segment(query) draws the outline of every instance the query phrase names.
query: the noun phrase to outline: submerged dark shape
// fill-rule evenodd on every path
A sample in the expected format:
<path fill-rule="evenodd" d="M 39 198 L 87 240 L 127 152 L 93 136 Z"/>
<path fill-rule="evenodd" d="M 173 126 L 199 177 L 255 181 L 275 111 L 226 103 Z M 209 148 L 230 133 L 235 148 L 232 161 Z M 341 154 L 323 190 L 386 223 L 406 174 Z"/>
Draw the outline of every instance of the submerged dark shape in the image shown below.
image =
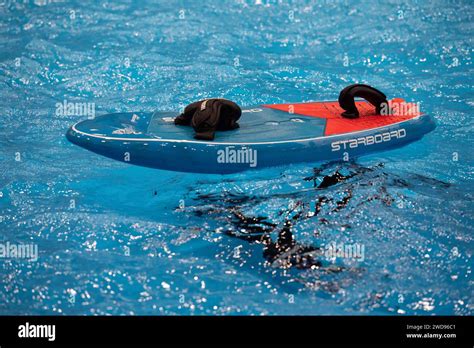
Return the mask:
<path fill-rule="evenodd" d="M 297 241 L 294 233 L 295 225 L 299 223 L 313 224 L 315 239 L 328 231 L 341 228 L 352 228 L 351 217 L 366 205 L 376 201 L 389 209 L 397 201 L 404 198 L 404 191 L 394 194 L 393 189 L 408 188 L 417 190 L 425 190 L 427 185 L 432 189 L 449 187 L 450 184 L 417 174 L 408 173 L 403 176 L 386 172 L 383 162 L 369 167 L 362 166 L 354 162 L 331 162 L 314 169 L 312 176 L 303 178 L 303 181 L 312 183 L 312 187 L 288 192 L 277 192 L 270 195 L 260 195 L 228 192 L 205 194 L 198 194 L 197 199 L 203 204 L 193 211 L 196 216 L 211 216 L 228 227 L 223 229 L 225 235 L 251 243 L 257 243 L 263 246 L 263 256 L 269 266 L 281 268 L 318 269 L 319 274 L 332 265 L 322 267 L 322 259 L 323 251 L 317 246 L 304 244 Z M 248 216 L 245 212 L 247 208 L 261 204 L 271 200 L 298 201 L 291 207 L 274 212 L 280 222 L 271 221 L 268 216 Z M 344 271 L 345 267 L 338 267 L 337 272 Z"/>
<path fill-rule="evenodd" d="M 253 243 L 260 243 L 264 245 L 263 255 L 266 261 L 274 267 L 286 268 L 295 267 L 299 269 L 305 269 L 319 267 L 323 264 L 319 261 L 316 257 L 320 249 L 317 247 L 301 244 L 296 241 L 291 230 L 292 226 L 291 220 L 298 220 L 302 214 L 301 210 L 290 219 L 286 219 L 281 229 L 278 230 L 278 225 L 267 222 L 265 217 L 246 217 L 239 211 L 234 211 L 234 220 L 239 232 L 231 231 L 225 231 L 226 235 L 244 240 Z M 278 233 L 277 241 L 273 241 L 270 234 L 276 230 Z"/>
<path fill-rule="evenodd" d="M 240 232 L 226 231 L 225 233 L 230 236 L 239 238 L 246 241 L 253 242 L 262 241 L 262 239 L 274 230 L 277 225 L 266 221 L 267 217 L 247 217 L 243 215 L 240 211 L 234 209 L 233 214 L 234 218 L 233 220 L 236 226 L 238 231 L 246 231 L 244 232 Z"/>
<path fill-rule="evenodd" d="M 320 167 L 313 169 L 313 175 L 309 177 L 306 177 L 302 180 L 307 181 L 313 181 L 313 187 L 320 189 L 324 189 L 345 181 L 359 175 L 371 172 L 376 169 L 383 167 L 383 163 L 380 163 L 372 168 L 367 167 L 363 167 L 359 165 L 354 162 L 343 162 L 342 164 L 339 162 L 331 162 Z M 322 174 L 324 170 L 336 166 L 337 165 L 340 167 L 331 174 L 325 175 Z M 344 169 L 348 170 L 352 169 L 354 171 L 345 175 L 340 172 Z M 321 182 L 318 185 L 318 180 L 321 176 L 322 178 Z"/>
<path fill-rule="evenodd" d="M 322 181 L 317 187 L 320 188 L 326 188 L 330 186 L 332 186 L 338 183 L 347 179 L 348 177 L 343 175 L 337 171 L 332 175 L 324 177 Z"/>
<path fill-rule="evenodd" d="M 337 211 L 347 206 L 349 202 L 353 195 L 351 189 L 347 189 L 346 191 L 347 195 L 345 196 L 340 200 L 336 202 L 337 206 L 333 211 Z"/>
<path fill-rule="evenodd" d="M 263 255 L 265 258 L 272 266 L 286 268 L 295 267 L 299 269 L 304 269 L 321 267 L 322 263 L 315 257 L 320 254 L 320 248 L 314 246 L 297 243 L 291 231 L 291 222 L 286 221 L 283 228 L 279 233 L 277 241 L 274 242 L 270 239 L 269 243 L 265 244 Z"/>

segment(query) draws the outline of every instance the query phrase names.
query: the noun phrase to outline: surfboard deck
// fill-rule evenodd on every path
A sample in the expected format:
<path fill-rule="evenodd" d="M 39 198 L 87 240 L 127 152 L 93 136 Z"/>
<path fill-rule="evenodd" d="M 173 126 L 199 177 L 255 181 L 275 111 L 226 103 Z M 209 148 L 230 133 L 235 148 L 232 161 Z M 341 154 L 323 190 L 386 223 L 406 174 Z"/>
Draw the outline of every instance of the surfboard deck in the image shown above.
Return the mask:
<path fill-rule="evenodd" d="M 432 118 L 408 107 L 402 112 L 388 116 L 376 115 L 373 106 L 364 101 L 356 102 L 361 117 L 354 119 L 346 119 L 341 116 L 342 110 L 336 100 L 332 102 L 320 102 L 262 105 L 242 108 L 242 115 L 239 121 L 240 128 L 231 131 L 217 132 L 214 141 L 194 140 L 194 130 L 190 127 L 174 125 L 173 120 L 180 112 L 146 112 L 109 114 L 82 121 L 72 126 L 67 133 L 67 138 L 73 143 L 99 154 L 127 163 L 161 169 L 187 172 L 210 173 L 230 173 L 259 168 L 302 162 L 315 162 L 331 160 L 347 160 L 364 154 L 396 148 L 417 140 L 436 127 Z M 403 99 L 393 99 L 390 104 L 403 103 Z"/>

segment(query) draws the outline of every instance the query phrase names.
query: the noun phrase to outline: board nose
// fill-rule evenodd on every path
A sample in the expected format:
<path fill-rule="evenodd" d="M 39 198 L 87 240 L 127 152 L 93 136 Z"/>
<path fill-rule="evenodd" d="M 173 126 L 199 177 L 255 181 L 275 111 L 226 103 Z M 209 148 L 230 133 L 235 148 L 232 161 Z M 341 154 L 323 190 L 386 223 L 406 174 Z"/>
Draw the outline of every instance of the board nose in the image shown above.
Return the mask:
<path fill-rule="evenodd" d="M 97 138 L 130 138 L 143 136 L 146 132 L 150 117 L 146 114 L 136 113 L 119 113 L 117 114 L 111 114 L 115 117 L 103 117 L 111 115 L 105 115 L 90 119 L 84 120 L 73 125 L 67 133 L 68 138 L 74 139 L 80 136 L 87 136 Z"/>

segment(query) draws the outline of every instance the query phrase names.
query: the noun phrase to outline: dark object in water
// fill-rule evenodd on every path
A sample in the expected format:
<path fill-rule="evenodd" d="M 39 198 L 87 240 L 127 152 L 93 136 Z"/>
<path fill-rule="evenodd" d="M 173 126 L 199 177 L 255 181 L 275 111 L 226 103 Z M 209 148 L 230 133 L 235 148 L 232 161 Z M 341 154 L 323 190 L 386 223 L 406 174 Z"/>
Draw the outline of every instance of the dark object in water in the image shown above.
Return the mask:
<path fill-rule="evenodd" d="M 301 215 L 300 211 L 290 219 L 286 219 L 280 231 L 278 231 L 278 237 L 276 241 L 273 241 L 270 234 L 279 226 L 272 223 L 267 222 L 265 217 L 246 217 L 239 211 L 233 211 L 233 215 L 237 219 L 236 224 L 240 232 L 230 231 L 225 232 L 226 235 L 244 240 L 253 243 L 260 243 L 264 245 L 263 253 L 264 259 L 274 267 L 288 268 L 293 267 L 300 269 L 307 269 L 321 266 L 321 262 L 315 258 L 321 249 L 317 247 L 301 244 L 296 241 L 291 231 L 292 225 L 291 220 L 297 220 Z"/>

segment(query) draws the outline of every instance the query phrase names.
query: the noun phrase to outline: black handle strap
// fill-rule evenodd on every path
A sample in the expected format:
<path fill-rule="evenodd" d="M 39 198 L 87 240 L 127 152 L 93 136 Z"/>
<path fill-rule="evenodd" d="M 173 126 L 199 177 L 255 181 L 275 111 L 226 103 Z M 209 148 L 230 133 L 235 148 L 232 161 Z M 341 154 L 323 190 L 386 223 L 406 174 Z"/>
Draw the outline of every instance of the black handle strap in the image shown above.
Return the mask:
<path fill-rule="evenodd" d="M 380 114 L 382 109 L 384 105 L 388 106 L 386 95 L 380 91 L 368 85 L 362 84 L 353 84 L 343 89 L 340 93 L 338 101 L 341 108 L 345 110 L 341 115 L 346 118 L 353 119 L 359 117 L 359 112 L 355 104 L 355 98 L 358 97 L 362 98 L 366 100 L 376 108 L 376 113 Z"/>

